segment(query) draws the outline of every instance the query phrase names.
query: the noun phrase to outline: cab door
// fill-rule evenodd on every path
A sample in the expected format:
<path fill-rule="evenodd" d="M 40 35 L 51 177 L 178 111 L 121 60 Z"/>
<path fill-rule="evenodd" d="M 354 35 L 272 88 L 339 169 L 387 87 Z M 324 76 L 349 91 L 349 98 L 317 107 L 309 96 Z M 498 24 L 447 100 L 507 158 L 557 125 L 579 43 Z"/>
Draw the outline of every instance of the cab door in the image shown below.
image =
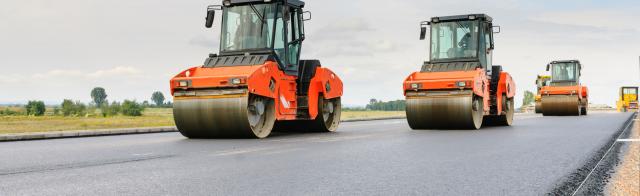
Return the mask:
<path fill-rule="evenodd" d="M 283 6 L 282 15 L 276 21 L 276 27 L 278 32 L 276 34 L 276 42 L 280 42 L 274 45 L 274 48 L 282 64 L 284 75 L 279 82 L 279 95 L 280 106 L 279 110 L 280 114 L 285 115 L 287 119 L 295 118 L 298 106 L 296 92 L 299 66 L 298 65 L 302 42 L 300 30 L 300 9 L 288 6 Z"/>

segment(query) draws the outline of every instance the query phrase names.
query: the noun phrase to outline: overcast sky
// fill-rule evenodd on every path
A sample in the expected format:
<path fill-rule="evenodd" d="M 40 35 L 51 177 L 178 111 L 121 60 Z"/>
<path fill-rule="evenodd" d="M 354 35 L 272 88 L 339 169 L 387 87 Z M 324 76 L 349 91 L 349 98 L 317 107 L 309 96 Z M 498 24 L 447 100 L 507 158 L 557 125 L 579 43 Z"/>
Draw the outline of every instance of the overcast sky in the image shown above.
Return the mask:
<path fill-rule="evenodd" d="M 307 39 L 303 46 L 302 58 L 320 59 L 324 66 L 334 70 L 343 79 L 345 87 L 343 103 L 347 105 L 365 105 L 371 97 L 386 100 L 402 99 L 402 82 L 411 72 L 419 70 L 428 53 L 427 43 L 418 40 L 419 22 L 437 16 L 477 13 L 486 13 L 494 18 L 494 24 L 502 26 L 502 32 L 496 35 L 496 48 L 493 63 L 501 65 L 515 78 L 518 89 L 518 105 L 525 90 L 535 91 L 534 81 L 537 74 L 544 73 L 545 65 L 552 60 L 565 59 L 580 59 L 584 66 L 582 81 L 591 88 L 590 102 L 614 105 L 619 87 L 623 85 L 638 85 L 640 74 L 638 59 L 640 52 L 640 2 L 630 0 L 607 1 L 581 0 L 485 0 L 481 1 L 473 0 L 308 0 L 306 10 L 313 12 L 313 19 L 306 23 Z M 0 2 L 0 103 L 23 103 L 29 100 L 43 100 L 50 104 L 59 104 L 66 98 L 90 102 L 89 92 L 95 85 L 106 88 L 110 100 L 135 99 L 140 101 L 149 99 L 152 92 L 160 90 L 168 96 L 169 79 L 180 71 L 193 66 L 201 65 L 209 53 L 218 51 L 218 30 L 204 29 L 205 6 L 212 4 L 221 4 L 219 0 L 210 1 L 196 0 L 183 1 L 153 0 L 15 0 Z"/>

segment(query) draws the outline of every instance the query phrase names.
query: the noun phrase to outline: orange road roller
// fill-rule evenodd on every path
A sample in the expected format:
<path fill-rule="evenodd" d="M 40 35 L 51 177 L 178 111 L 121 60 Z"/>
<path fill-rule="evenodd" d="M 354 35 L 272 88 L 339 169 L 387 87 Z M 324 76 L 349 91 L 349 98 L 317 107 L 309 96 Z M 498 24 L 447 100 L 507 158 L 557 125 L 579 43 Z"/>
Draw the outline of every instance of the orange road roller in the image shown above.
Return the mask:
<path fill-rule="evenodd" d="M 547 71 L 551 71 L 551 76 L 550 85 L 541 88 L 541 92 L 542 112 L 544 116 L 572 116 L 587 115 L 588 105 L 588 88 L 581 84 L 580 80 L 582 65 L 578 60 L 564 60 L 562 61 L 554 61 L 547 65 Z"/>
<path fill-rule="evenodd" d="M 406 112 L 408 123 L 412 129 L 478 129 L 484 124 L 510 126 L 513 122 L 514 109 L 515 84 L 510 75 L 502 70 L 502 66 L 492 64 L 492 55 L 494 48 L 494 33 L 499 33 L 499 27 L 493 25 L 491 17 L 483 14 L 436 17 L 421 23 L 421 30 L 420 39 L 425 40 L 428 27 L 430 27 L 430 59 L 422 65 L 421 71 L 413 73 L 407 77 L 403 84 L 403 88 L 406 99 Z"/>
<path fill-rule="evenodd" d="M 274 130 L 298 130 L 328 132 L 334 132 L 339 125 L 341 112 L 341 97 L 343 93 L 343 82 L 332 70 L 322 67 L 319 60 L 300 60 L 302 44 L 305 39 L 304 22 L 310 19 L 310 14 L 303 10 L 305 3 L 298 0 L 224 0 L 221 5 L 207 7 L 205 27 L 212 28 L 216 11 L 220 11 L 222 16 L 220 46 L 219 54 L 210 54 L 202 66 L 194 67 L 181 72 L 171 79 L 170 86 L 174 101 L 173 113 L 176 125 L 181 134 L 189 138 L 265 138 Z"/>

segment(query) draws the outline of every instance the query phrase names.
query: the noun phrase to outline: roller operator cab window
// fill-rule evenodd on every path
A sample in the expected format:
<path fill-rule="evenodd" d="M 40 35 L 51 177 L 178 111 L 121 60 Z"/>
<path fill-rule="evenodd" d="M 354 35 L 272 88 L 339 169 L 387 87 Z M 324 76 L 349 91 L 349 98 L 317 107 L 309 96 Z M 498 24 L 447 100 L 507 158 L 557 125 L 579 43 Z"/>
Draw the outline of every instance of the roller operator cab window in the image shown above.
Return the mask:
<path fill-rule="evenodd" d="M 624 94 L 632 95 L 636 95 L 637 93 L 637 89 L 635 88 L 624 88 Z"/>
<path fill-rule="evenodd" d="M 223 20 L 221 36 L 221 52 L 227 52 L 248 50 L 265 49 L 272 48 L 272 42 L 275 18 L 277 10 L 277 4 L 258 4 L 254 5 L 249 5 L 228 7 L 223 10 Z"/>
<path fill-rule="evenodd" d="M 479 21 L 453 21 L 451 22 L 444 22 L 436 23 L 431 25 L 431 61 L 467 58 L 473 58 L 477 57 L 478 51 L 478 27 Z"/>
<path fill-rule="evenodd" d="M 552 64 L 552 80 L 555 81 L 576 81 L 576 76 L 577 72 L 576 70 L 577 64 L 575 63 L 555 63 L 557 64 Z"/>

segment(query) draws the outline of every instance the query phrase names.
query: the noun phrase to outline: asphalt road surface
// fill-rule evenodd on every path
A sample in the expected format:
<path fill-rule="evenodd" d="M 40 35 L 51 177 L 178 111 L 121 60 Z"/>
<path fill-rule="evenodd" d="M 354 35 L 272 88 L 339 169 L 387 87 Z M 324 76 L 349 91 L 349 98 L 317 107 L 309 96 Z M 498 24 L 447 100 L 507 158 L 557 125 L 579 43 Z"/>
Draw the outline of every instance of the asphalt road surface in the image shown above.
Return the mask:
<path fill-rule="evenodd" d="M 452 131 L 424 130 L 412 131 L 404 120 L 385 120 L 343 123 L 337 133 L 278 134 L 264 140 L 189 140 L 176 133 L 166 133 L 0 143 L 0 195 L 538 195 L 547 193 L 564 181 L 605 145 L 631 115 L 631 113 L 592 113 L 588 116 L 576 117 L 544 117 L 537 115 L 518 115 L 513 127 L 488 127 L 475 131 L 464 130 Z"/>

